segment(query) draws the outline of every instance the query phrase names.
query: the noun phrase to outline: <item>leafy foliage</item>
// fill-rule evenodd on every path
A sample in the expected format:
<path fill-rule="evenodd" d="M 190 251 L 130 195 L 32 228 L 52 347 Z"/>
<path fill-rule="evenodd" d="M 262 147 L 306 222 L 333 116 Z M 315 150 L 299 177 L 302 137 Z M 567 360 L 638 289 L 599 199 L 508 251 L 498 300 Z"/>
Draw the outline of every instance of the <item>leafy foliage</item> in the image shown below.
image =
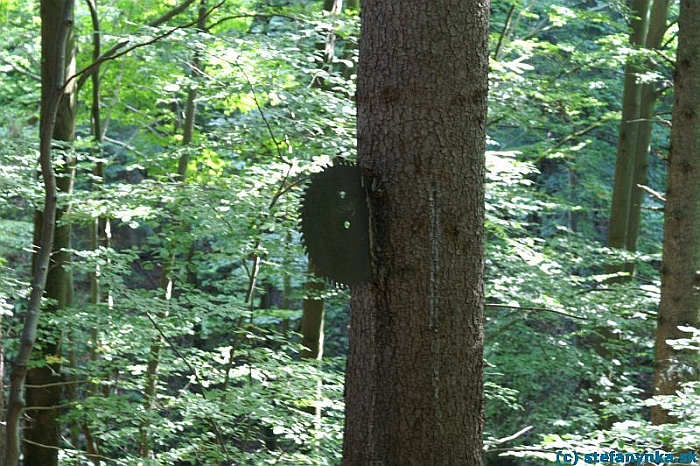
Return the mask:
<path fill-rule="evenodd" d="M 95 144 L 90 125 L 91 80 L 86 80 L 79 94 L 76 189 L 65 221 L 74 225 L 74 300 L 70 307 L 44 317 L 44 329 L 61 329 L 61 354 L 57 355 L 66 385 L 62 420 L 72 433 L 60 447 L 63 464 L 86 464 L 88 441 L 109 464 L 339 464 L 341 452 L 344 356 L 347 350 L 348 301 L 346 290 L 326 291 L 326 358 L 320 363 L 300 359 L 299 326 L 307 266 L 296 227 L 299 195 L 306 178 L 337 156 L 352 159 L 355 154 L 354 68 L 359 24 L 356 10 L 334 15 L 323 12 L 320 2 L 235 0 L 212 9 L 205 31 L 191 27 L 172 29 L 196 20 L 196 7 L 156 27 L 144 26 L 163 14 L 172 2 L 110 0 L 98 3 L 103 51 L 123 41 L 127 47 L 169 35 L 99 67 L 105 140 Z M 658 200 L 647 199 L 639 254 L 624 256 L 638 264 L 638 275 L 629 283 L 611 285 L 604 274 L 605 265 L 618 262 L 621 254 L 602 247 L 606 228 L 625 59 L 640 52 L 625 48 L 627 12 L 618 2 L 497 0 L 493 2 L 487 191 L 486 429 L 487 459 L 508 450 L 524 464 L 551 461 L 556 448 L 692 448 L 698 387 L 691 382 L 679 396 L 639 402 L 650 395 L 661 229 Z M 33 210 L 41 207 L 41 187 L 36 178 L 39 53 L 37 2 L 3 1 L 0 12 L 0 142 L 0 301 L 7 358 L 13 358 L 28 286 Z M 654 128 L 649 185 L 663 191 L 668 128 L 661 123 Z M 92 62 L 92 23 L 82 3 L 77 7 L 78 70 Z M 645 422 L 651 402 L 666 403 L 680 416 L 678 424 L 656 427 Z M 673 27 L 667 44 L 646 77 L 662 84 L 671 77 L 666 61 L 673 58 Z M 112 244 L 91 248 L 88 231 L 98 218 L 110 220 Z M 196 89 L 195 133 L 190 143 L 183 145 L 186 101 Z M 155 400 L 145 395 L 154 347 L 160 348 Z M 98 303 L 90 300 L 90 275 L 98 271 L 102 289 Z M 147 431 L 152 454 L 141 459 L 136 442 Z M 327 64 L 323 46 L 330 32 L 335 33 L 334 58 Z M 602 327 L 616 336 L 602 348 L 595 348 Z M 177 177 L 178 164 L 187 157 L 185 182 Z M 658 116 L 661 122 L 671 103 L 663 96 Z M 104 181 L 93 174 L 99 162 L 107 166 Z M 534 427 L 513 440 L 507 438 L 529 426 Z M 34 366 L 57 362 L 37 359 Z"/>

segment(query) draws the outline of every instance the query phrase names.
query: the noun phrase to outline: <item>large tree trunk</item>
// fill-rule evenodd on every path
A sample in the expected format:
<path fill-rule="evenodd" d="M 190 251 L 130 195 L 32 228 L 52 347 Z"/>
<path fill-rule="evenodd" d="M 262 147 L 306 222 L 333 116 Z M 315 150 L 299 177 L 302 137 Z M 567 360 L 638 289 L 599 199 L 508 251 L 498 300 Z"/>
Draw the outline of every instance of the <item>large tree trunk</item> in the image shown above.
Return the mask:
<path fill-rule="evenodd" d="M 346 382 L 346 417 L 343 465 L 460 465 L 479 466 L 482 462 L 483 219 L 484 213 L 484 163 L 488 54 L 487 44 L 489 5 L 488 0 L 434 2 L 414 0 L 364 0 L 358 83 L 358 157 L 367 189 L 370 217 L 374 276 L 372 281 L 352 289 L 351 335 Z"/>
<path fill-rule="evenodd" d="M 669 159 L 665 216 L 665 227 L 661 273 L 661 299 L 658 315 L 658 325 L 656 339 L 656 361 L 654 375 L 654 394 L 659 395 L 674 394 L 685 378 L 683 368 L 688 362 L 683 353 L 673 350 L 665 341 L 688 336 L 679 330 L 678 326 L 700 327 L 700 184 L 697 177 L 700 172 L 700 120 L 697 113 L 700 105 L 700 4 L 697 0 L 681 0 L 677 60 L 674 86 L 673 125 L 671 132 L 671 151 Z M 657 424 L 669 422 L 671 418 L 666 411 L 655 407 L 652 411 L 652 421 Z"/>
<path fill-rule="evenodd" d="M 58 406 L 61 402 L 61 387 L 55 383 L 60 381 L 60 370 L 57 364 L 30 369 L 27 374 L 27 385 L 26 400 L 30 422 L 26 425 L 25 436 L 28 441 L 24 444 L 25 463 L 45 466 L 58 465 L 58 450 L 54 448 L 59 446 Z M 41 4 L 42 32 L 42 120 L 47 119 L 46 108 L 53 94 L 57 92 L 55 75 L 70 77 L 75 71 L 75 51 L 71 28 L 65 43 L 65 51 L 57 51 L 57 39 L 64 26 L 64 8 L 72 8 L 71 2 L 43 0 Z M 64 204 L 56 209 L 53 249 L 45 290 L 45 296 L 56 303 L 47 309 L 51 312 L 67 307 L 70 303 L 72 292 L 72 274 L 67 266 L 70 262 L 71 228 L 69 224 L 60 224 L 62 218 L 70 208 Z M 67 86 L 58 104 L 52 139 L 69 143 L 75 139 L 76 101 L 75 84 Z M 74 176 L 74 160 L 69 148 L 64 147 L 64 165 L 57 167 L 56 184 L 59 192 L 69 195 L 72 191 Z M 41 341 L 42 360 L 49 356 L 60 357 L 58 342 L 62 335 L 54 329 L 47 329 L 51 337 Z M 34 244 L 38 244 L 42 235 L 43 213 L 37 212 L 35 219 Z M 65 16 L 72 18 L 72 10 Z"/>

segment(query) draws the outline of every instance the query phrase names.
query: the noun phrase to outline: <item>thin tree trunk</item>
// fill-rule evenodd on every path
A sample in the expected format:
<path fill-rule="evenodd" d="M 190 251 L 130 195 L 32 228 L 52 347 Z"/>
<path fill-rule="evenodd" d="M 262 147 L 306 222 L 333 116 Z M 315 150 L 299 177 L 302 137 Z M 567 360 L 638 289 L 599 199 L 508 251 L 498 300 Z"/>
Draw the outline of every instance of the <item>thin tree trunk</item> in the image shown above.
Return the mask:
<path fill-rule="evenodd" d="M 333 61 L 335 54 L 336 35 L 332 30 L 326 34 L 325 40 L 317 42 L 316 49 L 320 51 L 322 55 L 321 66 L 320 68 L 330 74 L 333 72 Z M 343 0 L 324 0 L 323 10 L 330 15 L 334 16 L 340 14 L 342 11 Z M 316 75 L 312 83 L 312 86 L 325 89 L 328 88 L 327 81 L 320 75 Z"/>
<path fill-rule="evenodd" d="M 91 115 L 93 140 L 95 145 L 93 152 L 97 157 L 101 158 L 103 154 L 102 149 L 103 130 L 101 116 L 101 93 L 99 71 L 99 65 L 96 72 L 91 76 L 92 88 Z M 93 251 L 97 251 L 101 247 L 110 248 L 110 234 L 109 219 L 102 216 L 93 220 L 90 226 L 90 246 Z M 97 61 L 101 53 L 101 33 L 96 0 L 86 0 L 90 12 L 92 27 L 92 42 L 93 46 L 92 55 L 93 61 Z M 90 276 L 90 302 L 95 312 L 99 312 L 102 302 L 103 292 L 100 277 L 100 266 L 96 265 Z M 99 447 L 87 423 L 82 423 L 81 428 L 86 444 L 86 451 L 90 454 L 99 455 Z M 98 359 L 97 350 L 100 338 L 99 330 L 97 326 L 91 329 L 91 340 L 89 354 L 89 359 L 95 365 Z M 93 173 L 102 185 L 105 181 L 105 163 L 101 160 L 97 162 Z M 95 396 L 99 394 L 99 384 L 92 384 L 88 389 L 88 394 Z M 91 457 L 92 464 L 99 465 L 100 461 L 95 457 Z"/>
<path fill-rule="evenodd" d="M 301 351 L 301 357 L 307 359 L 321 359 L 323 354 L 324 326 L 324 300 L 314 296 L 322 293 L 326 288 L 325 283 L 313 279 L 314 267 L 310 259 L 307 271 L 310 279 L 305 283 L 304 287 L 308 294 L 304 297 L 302 308 L 303 312 L 301 325 L 302 343 L 304 347 Z M 329 32 L 325 42 L 317 44 L 318 49 L 324 50 L 324 60 L 321 67 L 330 71 L 334 55 L 335 34 Z M 328 14 L 337 15 L 342 11 L 342 0 L 324 0 L 324 9 Z M 322 88 L 324 80 L 314 79 L 312 86 Z"/>
<path fill-rule="evenodd" d="M 342 56 L 344 61 L 352 61 L 354 53 L 357 48 L 356 44 L 345 38 L 343 41 L 343 49 Z M 341 74 L 346 79 L 350 79 L 355 71 L 355 67 L 342 63 L 341 66 Z M 347 0 L 345 3 L 345 8 L 351 10 L 356 11 L 360 10 L 360 0 Z"/>
<path fill-rule="evenodd" d="M 304 287 L 307 294 L 303 301 L 303 310 L 301 323 L 302 343 L 304 347 L 301 351 L 301 357 L 305 359 L 310 359 L 321 360 L 323 353 L 324 329 L 324 299 L 319 296 L 326 288 L 325 282 L 311 279 L 306 281 Z M 307 273 L 311 276 L 313 272 L 313 266 L 310 260 Z"/>
<path fill-rule="evenodd" d="M 630 210 L 627 229 L 626 249 L 630 251 L 636 251 L 641 222 L 641 208 L 645 191 L 640 186 L 647 185 L 647 171 L 652 131 L 652 121 L 654 106 L 658 95 L 653 83 L 640 83 L 640 101 L 637 132 L 637 138 L 634 145 L 633 166 L 633 178 L 631 186 Z M 646 50 L 657 50 L 661 47 L 663 36 L 667 26 L 668 8 L 669 0 L 654 0 L 650 15 L 649 28 L 645 45 Z M 633 273 L 633 263 L 628 266 L 628 272 Z"/>
<path fill-rule="evenodd" d="M 666 340 L 687 337 L 677 326 L 700 327 L 700 230 L 700 184 L 697 177 L 700 172 L 700 120 L 697 113 L 700 107 L 700 4 L 697 0 L 680 0 L 679 28 L 671 138 L 671 152 L 669 158 L 665 215 L 665 225 L 661 271 L 661 297 L 656 338 L 656 357 L 654 375 L 654 395 L 673 395 L 697 368 L 696 356 L 673 350 Z M 668 412 L 658 407 L 652 407 L 652 420 L 656 425 L 674 421 Z M 693 371 L 683 371 L 686 365 L 692 367 Z"/>
<path fill-rule="evenodd" d="M 346 385 L 346 414 L 343 464 L 347 466 L 390 465 L 482 465 L 482 404 L 484 159 L 487 83 L 489 2 L 452 0 L 437 2 L 364 0 L 358 81 L 358 157 L 368 195 L 374 275 L 371 281 L 352 288 L 350 339 Z"/>
<path fill-rule="evenodd" d="M 145 376 L 146 376 L 146 384 L 144 390 L 144 407 L 147 412 L 154 411 L 157 391 L 158 374 L 161 359 L 162 349 L 164 343 L 160 335 L 156 335 L 150 349 Z M 192 142 L 196 112 L 197 86 L 193 84 L 188 91 L 185 107 L 186 111 L 183 132 L 183 146 L 189 146 Z M 172 273 L 176 257 L 172 256 L 163 263 L 161 286 L 164 291 L 164 300 L 171 301 L 174 283 Z M 140 458 L 147 458 L 151 456 L 149 424 L 145 421 L 140 427 L 139 454 Z M 187 148 L 178 160 L 177 179 L 180 183 L 186 183 L 187 169 L 189 162 L 190 153 Z M 206 31 L 207 6 L 205 0 L 201 0 L 198 12 L 197 28 L 201 31 Z M 201 60 L 195 51 L 190 74 L 193 79 L 200 74 Z M 164 318 L 168 315 L 160 314 L 158 318 Z M 193 255 L 192 245 L 189 253 Z"/>
<path fill-rule="evenodd" d="M 58 465 L 58 450 L 38 445 L 59 446 L 58 406 L 61 402 L 61 386 L 54 384 L 61 380 L 59 362 L 48 365 L 29 370 L 27 374 L 27 383 L 38 387 L 26 389 L 26 402 L 32 408 L 44 408 L 32 410 L 29 423 L 26 427 L 25 435 L 29 442 L 25 446 L 25 464 Z M 64 21 L 72 22 L 73 2 L 41 1 L 42 30 L 42 100 L 47 102 L 56 91 L 56 76 L 60 74 L 62 87 L 64 78 L 75 73 L 75 51 L 72 30 Z M 69 204 L 56 208 L 55 219 L 56 225 L 53 231 L 53 250 L 45 287 L 46 296 L 56 301 L 56 305 L 48 308 L 49 312 L 68 307 L 72 296 L 72 273 L 69 266 L 71 259 L 71 226 L 67 223 L 61 224 L 61 220 L 70 210 Z M 61 95 L 52 132 L 53 139 L 70 144 L 75 139 L 76 103 L 76 87 L 72 82 Z M 64 145 L 64 164 L 56 172 L 56 185 L 59 193 L 70 196 L 73 188 L 75 169 L 75 159 L 70 153 L 70 148 Z M 57 344 L 51 337 L 41 343 L 43 358 L 50 356 L 60 359 L 60 339 Z M 35 244 L 41 239 L 43 223 L 42 214 L 37 212 L 35 224 Z M 63 338 L 56 329 L 48 329 L 54 338 Z M 65 33 L 66 37 L 63 43 L 57 42 L 56 38 Z M 56 50 L 57 45 L 65 48 L 60 51 Z"/>
<path fill-rule="evenodd" d="M 622 119 L 620 124 L 613 195 L 608 234 L 608 247 L 635 251 L 641 222 L 641 205 L 643 198 L 643 190 L 636 185 L 646 183 L 648 149 L 651 138 L 651 116 L 655 98 L 652 84 L 637 82 L 638 74 L 642 71 L 639 65 L 630 59 L 626 64 L 622 107 Z M 653 13 L 651 0 L 633 0 L 630 23 L 631 32 L 629 42 L 632 47 L 645 48 L 648 44 L 653 48 L 658 48 L 665 29 L 665 16 L 660 15 L 660 6 L 668 0 L 654 0 Z M 606 360 L 611 356 L 605 343 L 620 337 L 611 331 L 609 327 L 602 327 L 597 330 L 600 335 L 595 342 L 595 352 Z M 609 281 L 615 284 L 629 280 L 634 272 L 634 262 L 623 263 L 607 267 L 607 273 L 626 272 L 628 276 L 614 278 Z M 611 416 L 602 421 L 601 428 L 608 428 L 618 421 L 617 417 Z M 595 405 L 600 405 L 604 399 L 597 394 L 592 397 Z"/>
<path fill-rule="evenodd" d="M 157 334 L 154 339 L 149 351 L 149 357 L 145 374 L 144 401 L 144 409 L 147 414 L 152 412 L 155 408 L 155 404 L 157 389 L 159 368 L 161 357 L 163 342 L 161 335 Z M 173 280 L 171 273 L 174 259 L 172 256 L 168 261 L 164 261 L 160 285 L 164 293 L 163 299 L 168 304 L 172 298 Z M 143 421 L 139 428 L 139 456 L 142 458 L 149 458 L 152 452 L 150 430 L 150 423 L 147 421 Z M 158 314 L 158 318 L 167 318 L 167 312 Z"/>
<path fill-rule="evenodd" d="M 0 412 L 3 420 L 6 420 L 5 401 L 4 392 L 5 394 L 5 384 L 4 380 L 5 368 L 5 354 L 3 340 L 4 342 L 5 334 L 4 329 L 0 327 L 0 375 L 0 393 L 4 394 L 0 398 Z M 7 443 L 5 422 L 0 425 L 0 466 L 4 466 L 5 464 L 6 449 Z M 0 318 L 0 323 L 3 321 Z"/>
<path fill-rule="evenodd" d="M 622 115 L 620 124 L 612 202 L 608 233 L 608 246 L 613 248 L 622 249 L 626 248 L 628 229 L 634 165 L 633 160 L 639 122 L 640 87 L 637 81 L 639 67 L 633 59 L 628 59 L 625 69 L 625 74 L 622 104 Z M 631 47 L 643 47 L 645 42 L 648 28 L 648 21 L 650 0 L 633 0 L 630 23 L 631 32 L 629 40 Z M 609 273 L 622 271 L 624 267 L 620 265 L 608 268 Z"/>
<path fill-rule="evenodd" d="M 71 38 L 73 26 L 73 0 L 66 0 L 55 6 L 52 2 L 42 1 L 42 38 L 42 109 L 40 129 L 40 164 L 45 193 L 43 210 L 41 214 L 40 233 L 35 235 L 36 255 L 33 261 L 33 271 L 32 286 L 28 308 L 25 314 L 21 340 L 12 375 L 6 422 L 6 441 L 5 464 L 11 466 L 18 464 L 20 447 L 20 419 L 24 406 L 23 393 L 29 359 L 36 339 L 38 323 L 42 300 L 48 276 L 55 229 L 58 186 L 52 163 L 52 142 L 60 106 L 64 107 L 62 114 L 66 115 L 65 106 L 71 108 L 75 96 L 73 86 L 63 87 L 66 75 L 66 64 L 72 56 Z M 31 463 L 25 456 L 25 464 L 40 464 L 49 466 L 56 462 L 50 457 L 48 462 Z M 57 11 L 50 8 L 57 7 Z"/>

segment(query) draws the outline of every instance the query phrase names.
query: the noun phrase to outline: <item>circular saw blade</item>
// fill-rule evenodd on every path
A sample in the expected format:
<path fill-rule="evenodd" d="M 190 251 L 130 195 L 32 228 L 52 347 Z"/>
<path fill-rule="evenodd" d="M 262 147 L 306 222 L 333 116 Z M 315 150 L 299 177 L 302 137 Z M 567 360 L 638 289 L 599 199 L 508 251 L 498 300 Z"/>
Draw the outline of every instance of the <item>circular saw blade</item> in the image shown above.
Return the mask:
<path fill-rule="evenodd" d="M 303 195 L 300 212 L 301 220 L 302 241 L 317 274 L 338 283 L 351 286 L 370 279 L 371 275 L 371 268 L 369 242 L 369 215 L 360 170 L 353 164 L 336 164 L 312 175 Z"/>

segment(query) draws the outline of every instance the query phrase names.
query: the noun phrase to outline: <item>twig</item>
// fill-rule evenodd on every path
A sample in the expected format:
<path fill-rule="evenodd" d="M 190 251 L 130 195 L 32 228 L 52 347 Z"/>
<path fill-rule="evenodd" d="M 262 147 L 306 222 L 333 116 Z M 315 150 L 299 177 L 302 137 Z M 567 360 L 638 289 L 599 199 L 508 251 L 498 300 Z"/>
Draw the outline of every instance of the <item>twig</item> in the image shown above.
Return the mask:
<path fill-rule="evenodd" d="M 212 29 L 217 26 L 227 21 L 231 20 L 248 18 L 261 19 L 270 19 L 276 17 L 285 18 L 294 21 L 306 23 L 311 23 L 311 21 L 306 19 L 283 14 L 258 14 L 255 13 L 251 14 L 244 14 L 225 17 L 216 22 L 209 26 L 209 29 Z"/>
<path fill-rule="evenodd" d="M 204 388 L 204 383 L 200 377 L 198 371 L 194 368 L 183 354 L 179 350 L 169 337 L 165 334 L 150 313 L 146 312 L 146 315 L 156 330 L 167 344 L 171 347 L 178 357 L 178 358 L 182 360 L 194 376 L 196 381 Z M 212 417 L 208 416 L 207 420 L 212 428 L 213 429 L 222 452 L 227 453 L 227 447 L 217 423 Z M 202 397 L 205 401 L 209 401 L 204 390 L 201 390 Z"/>
<path fill-rule="evenodd" d="M 29 77 L 34 80 L 41 82 L 41 76 L 29 70 L 22 68 L 18 67 L 14 62 L 6 57 L 2 57 L 2 60 L 6 63 L 11 66 L 14 71 L 18 73 Z"/>
<path fill-rule="evenodd" d="M 490 453 L 511 452 L 509 451 L 518 452 L 525 452 L 552 453 L 552 449 L 546 449 L 534 447 L 526 446 L 521 447 L 512 447 L 510 448 L 506 447 L 491 449 L 487 450 Z"/>
<path fill-rule="evenodd" d="M 200 379 L 198 371 L 192 366 L 186 358 L 172 342 L 169 337 L 167 337 L 153 317 L 149 312 L 146 312 L 146 315 L 156 330 L 163 338 L 173 350 L 177 355 L 185 364 L 188 368 L 193 374 L 198 383 L 203 386 L 203 381 Z M 203 393 L 203 396 L 206 400 L 206 397 Z"/>
<path fill-rule="evenodd" d="M 200 17 L 186 24 L 180 25 L 170 29 L 145 42 L 135 44 L 123 51 L 116 53 L 116 51 L 125 46 L 129 42 L 123 42 L 113 47 L 114 51 L 111 50 L 107 52 L 100 58 L 76 73 L 66 80 L 65 88 L 74 80 L 81 78 L 78 82 L 78 87 L 81 87 L 81 83 L 84 83 L 83 78 L 96 71 L 102 63 L 114 60 L 131 52 L 136 49 L 154 44 L 168 37 L 179 30 L 186 29 L 193 26 L 199 22 Z M 208 10 L 205 17 L 210 15 L 214 10 L 218 8 L 226 2 L 226 0 L 222 0 Z"/>
<path fill-rule="evenodd" d="M 526 307 L 516 306 L 497 304 L 485 304 L 485 307 L 496 308 L 503 308 L 508 309 L 521 310 L 529 312 L 549 312 L 575 319 L 583 320 L 587 320 L 587 317 L 578 316 L 554 309 L 538 307 Z"/>
<path fill-rule="evenodd" d="M 72 406 L 78 403 L 78 400 L 51 406 L 33 406 L 25 407 L 23 411 L 49 411 L 58 410 Z"/>
<path fill-rule="evenodd" d="M 492 444 L 496 445 L 508 442 L 509 441 L 513 440 L 527 432 L 533 428 L 532 424 L 511 435 L 500 439 L 494 440 Z"/>
<path fill-rule="evenodd" d="M 544 155 L 549 154 L 565 144 L 570 141 L 586 134 L 597 128 L 602 126 L 607 123 L 608 119 L 601 119 L 601 120 L 585 128 L 571 134 L 561 140 L 552 147 L 547 150 Z"/>
<path fill-rule="evenodd" d="M 497 61 L 501 49 L 503 40 L 505 35 L 506 35 L 511 23 L 515 9 L 515 2 L 513 2 L 510 9 L 506 19 L 505 24 L 502 30 L 493 55 L 493 59 Z"/>
<path fill-rule="evenodd" d="M 28 444 L 35 445 L 43 448 L 56 450 L 63 451 L 69 451 L 78 455 L 84 456 L 88 458 L 94 458 L 113 462 L 119 464 L 125 465 L 129 463 L 127 463 L 117 459 L 108 457 L 102 455 L 87 453 L 81 450 L 74 448 L 73 450 L 69 450 L 59 447 L 51 445 L 48 445 L 37 442 L 32 441 L 25 438 L 22 441 Z"/>
<path fill-rule="evenodd" d="M 163 15 L 147 25 L 150 27 L 157 27 L 165 23 L 188 8 L 196 0 L 185 0 L 183 3 Z M 115 53 L 120 49 L 127 45 L 129 41 L 123 41 L 115 45 L 106 52 L 100 56 L 100 60 L 104 61 Z M 92 68 L 81 76 L 78 82 L 78 88 L 82 87 L 92 73 L 96 72 L 97 68 Z"/>
<path fill-rule="evenodd" d="M 649 194 L 660 201 L 665 203 L 666 199 L 664 195 L 654 190 L 648 186 L 639 184 L 635 185 Z"/>
<path fill-rule="evenodd" d="M 111 104 L 106 107 L 106 112 L 103 123 L 102 128 L 102 133 L 100 136 L 103 140 L 106 135 L 111 121 L 111 117 L 112 111 L 115 106 L 117 102 L 121 87 L 122 82 L 125 74 L 125 70 L 126 58 L 123 58 L 121 62 L 121 67 L 119 75 L 116 81 L 116 83 L 113 87 L 114 93 L 111 100 Z"/>
<path fill-rule="evenodd" d="M 267 118 L 264 113 L 257 97 L 257 93 L 254 86 L 252 82 L 240 64 L 236 62 L 231 63 L 238 68 L 250 87 L 256 107 L 267 129 L 270 136 L 276 147 L 276 150 L 280 159 L 285 163 L 291 166 L 293 164 L 286 159 L 282 153 L 281 146 L 280 142 L 277 139 Z M 286 181 L 286 175 L 285 178 Z"/>
<path fill-rule="evenodd" d="M 86 383 L 90 382 L 89 378 L 84 380 L 73 380 L 53 383 L 43 384 L 25 384 L 25 388 L 29 388 L 36 389 L 52 387 L 58 386 L 62 386 L 74 384 Z"/>
<path fill-rule="evenodd" d="M 653 53 L 659 57 L 669 65 L 670 67 L 675 68 L 676 64 L 674 60 L 664 55 L 662 51 L 657 49 L 652 49 Z"/>
<path fill-rule="evenodd" d="M 153 127 L 153 124 L 144 122 L 142 126 L 149 130 L 153 134 L 160 137 L 165 137 L 167 134 Z M 130 111 L 145 118 L 150 117 L 148 115 L 137 108 L 127 104 L 122 104 L 125 109 Z M 153 123 L 157 123 L 156 119 Z M 134 133 L 135 135 L 138 131 Z"/>

